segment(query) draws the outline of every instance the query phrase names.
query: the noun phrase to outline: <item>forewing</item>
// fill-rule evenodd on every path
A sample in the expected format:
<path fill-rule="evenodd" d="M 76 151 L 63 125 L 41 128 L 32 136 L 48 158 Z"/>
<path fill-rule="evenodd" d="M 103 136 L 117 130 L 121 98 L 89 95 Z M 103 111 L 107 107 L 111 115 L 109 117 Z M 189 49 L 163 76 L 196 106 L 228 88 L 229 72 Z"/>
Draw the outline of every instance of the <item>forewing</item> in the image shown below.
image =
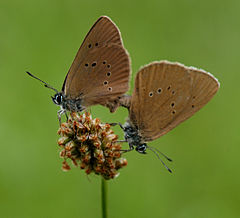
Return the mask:
<path fill-rule="evenodd" d="M 90 52 L 86 54 L 79 66 L 76 72 L 75 76 L 68 80 L 71 85 L 70 85 L 66 91 L 66 96 L 72 98 L 76 98 L 80 96 L 83 101 L 82 103 L 85 107 L 90 106 L 96 104 L 105 104 L 106 102 L 124 94 L 129 88 L 130 64 L 129 56 L 126 50 L 121 46 L 112 44 L 112 45 L 94 49 Z"/>
<path fill-rule="evenodd" d="M 101 16 L 95 23 L 89 31 L 84 40 L 81 46 L 78 51 L 76 56 L 73 62 L 65 79 L 62 89 L 62 91 L 67 92 L 69 87 L 72 85 L 71 83 L 73 76 L 74 78 L 76 73 L 81 73 L 83 72 L 79 72 L 79 67 L 82 63 L 86 55 L 87 55 L 93 50 L 97 48 L 108 46 L 111 44 L 115 44 L 121 46 L 123 46 L 121 37 L 120 32 L 117 26 L 111 20 L 111 19 L 106 16 Z M 84 75 L 80 75 L 78 76 L 82 76 Z"/>
<path fill-rule="evenodd" d="M 145 141 L 151 141 L 163 135 L 191 116 L 201 108 L 211 99 L 218 89 L 219 85 L 216 79 L 205 71 L 186 67 L 178 63 L 172 63 L 165 61 L 153 63 L 143 68 L 138 72 L 135 83 L 135 87 L 130 108 L 130 119 L 138 128 Z"/>

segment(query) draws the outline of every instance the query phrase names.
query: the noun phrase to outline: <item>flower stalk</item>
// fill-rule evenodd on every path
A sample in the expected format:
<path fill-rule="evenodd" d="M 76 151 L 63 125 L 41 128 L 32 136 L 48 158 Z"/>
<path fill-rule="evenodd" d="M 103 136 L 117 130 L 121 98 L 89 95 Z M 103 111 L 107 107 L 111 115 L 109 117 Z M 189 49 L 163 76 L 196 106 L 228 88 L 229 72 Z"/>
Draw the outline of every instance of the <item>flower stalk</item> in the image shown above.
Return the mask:
<path fill-rule="evenodd" d="M 102 209 L 102 218 L 107 218 L 108 216 L 107 198 L 107 192 L 108 194 L 107 186 L 107 182 L 103 177 L 101 180 L 101 193 Z"/>

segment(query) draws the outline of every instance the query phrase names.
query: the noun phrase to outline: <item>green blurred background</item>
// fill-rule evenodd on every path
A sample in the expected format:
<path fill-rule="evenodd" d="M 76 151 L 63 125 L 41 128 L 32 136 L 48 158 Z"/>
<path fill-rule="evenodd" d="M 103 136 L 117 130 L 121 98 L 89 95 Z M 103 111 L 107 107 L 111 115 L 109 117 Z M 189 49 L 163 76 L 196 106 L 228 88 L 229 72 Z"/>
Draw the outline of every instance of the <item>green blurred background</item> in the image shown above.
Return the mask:
<path fill-rule="evenodd" d="M 133 152 L 124 155 L 128 160 L 128 166 L 122 170 L 118 178 L 109 182 L 109 209 L 110 217 L 119 218 L 124 217 L 205 218 L 240 217 L 240 176 L 239 172 L 240 160 L 239 105 L 238 99 L 240 75 L 239 71 L 240 31 L 240 1 L 234 0 L 223 1 L 165 0 L 161 1 L 153 0 L 142 1 L 136 0 L 109 1 L 103 0 L 76 1 L 72 0 L 64 1 L 27 1 L 8 1 L 0 0 L 0 31 L 1 113 L 0 132 L 1 136 L 0 169 L 0 217 L 14 218 L 47 217 L 100 217 L 101 212 L 100 189 L 100 177 L 93 175 L 87 177 L 84 172 L 74 168 L 68 172 L 62 172 L 56 133 L 58 128 L 57 108 L 50 99 L 52 92 L 25 74 L 26 69 L 60 89 L 69 67 L 85 35 L 100 15 L 108 15 L 120 28 L 125 46 L 131 55 L 133 73 L 131 82 L 133 86 L 134 76 L 140 66 L 155 60 L 179 61 L 188 66 L 194 66 L 203 68 L 215 75 L 221 83 L 220 90 L 211 102 L 190 119 L 161 138 L 151 143 L 174 160 L 169 166 L 175 173 L 168 173 L 157 158 L 150 152 L 146 156 Z M 98 117 L 105 122 L 124 121 L 127 114 L 126 110 L 120 109 L 114 114 L 110 114 L 106 108 L 96 106 L 92 108 L 93 117 Z M 115 132 L 123 137 L 121 130 L 116 126 Z"/>

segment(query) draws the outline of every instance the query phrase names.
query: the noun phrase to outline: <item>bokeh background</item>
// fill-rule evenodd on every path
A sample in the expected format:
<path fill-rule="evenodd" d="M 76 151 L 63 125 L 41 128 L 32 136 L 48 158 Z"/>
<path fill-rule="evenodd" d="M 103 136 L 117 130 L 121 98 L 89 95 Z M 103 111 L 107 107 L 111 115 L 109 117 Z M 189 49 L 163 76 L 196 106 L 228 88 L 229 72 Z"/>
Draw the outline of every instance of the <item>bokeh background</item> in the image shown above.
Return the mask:
<path fill-rule="evenodd" d="M 139 67 L 152 61 L 164 59 L 181 62 L 188 66 L 195 66 L 205 69 L 215 75 L 221 83 L 220 91 L 202 110 L 166 135 L 151 143 L 173 159 L 174 163 L 166 163 L 173 170 L 173 174 L 168 173 L 159 160 L 150 152 L 146 155 L 141 155 L 136 152 L 132 152 L 125 155 L 128 160 L 128 166 L 122 170 L 118 178 L 109 182 L 109 217 L 193 218 L 227 218 L 240 217 L 240 157 L 239 107 L 240 55 L 240 1 L 234 0 L 223 1 L 207 0 L 196 1 L 192 0 L 151 0 L 145 1 L 133 0 L 111 1 L 104 0 L 74 1 L 40 0 L 6 1 L 0 0 L 0 89 L 1 103 L 0 134 L 1 138 L 0 153 L 0 217 L 8 218 L 49 217 L 100 217 L 101 212 L 100 189 L 100 178 L 94 175 L 87 177 L 84 172 L 74 168 L 68 172 L 62 172 L 56 133 L 58 128 L 57 108 L 50 99 L 52 92 L 25 74 L 26 69 L 60 89 L 69 67 L 85 35 L 100 15 L 108 15 L 120 28 L 125 46 L 131 55 L 132 65 L 131 93 L 133 86 L 134 77 Z M 92 109 L 93 117 L 98 117 L 105 122 L 124 122 L 128 112 L 124 109 L 120 109 L 114 114 L 110 114 L 107 109 L 96 105 Z M 116 126 L 115 132 L 123 137 L 121 130 Z"/>

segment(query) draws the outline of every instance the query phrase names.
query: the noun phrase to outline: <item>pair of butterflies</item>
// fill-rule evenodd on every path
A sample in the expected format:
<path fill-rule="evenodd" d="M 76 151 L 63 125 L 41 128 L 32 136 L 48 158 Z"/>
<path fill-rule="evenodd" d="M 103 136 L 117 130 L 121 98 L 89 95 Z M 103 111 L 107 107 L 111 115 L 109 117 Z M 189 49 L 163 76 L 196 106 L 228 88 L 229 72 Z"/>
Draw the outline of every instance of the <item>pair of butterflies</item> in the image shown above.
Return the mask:
<path fill-rule="evenodd" d="M 125 141 L 129 143 L 129 150 L 135 149 L 140 153 L 145 153 L 146 149 L 150 147 L 145 143 L 155 139 L 165 134 L 182 122 L 190 117 L 207 103 L 212 98 L 219 88 L 219 84 L 216 78 L 209 73 L 192 67 L 186 67 L 182 64 L 165 61 L 155 62 L 149 64 L 141 68 L 137 74 L 135 80 L 135 86 L 132 96 L 128 96 L 124 95 L 129 87 L 129 80 L 131 71 L 129 55 L 123 45 L 119 29 L 108 17 L 102 16 L 94 24 L 86 36 L 71 66 L 63 84 L 62 90 L 59 93 L 57 90 L 28 72 L 28 74 L 44 83 L 46 87 L 53 89 L 56 93 L 52 98 L 53 102 L 62 108 L 58 113 L 59 121 L 61 118 L 61 114 L 67 111 L 82 111 L 88 107 L 98 104 L 106 106 L 113 112 L 120 106 L 124 106 L 128 108 L 129 112 L 129 118 L 125 124 L 121 126 L 125 134 Z"/>

